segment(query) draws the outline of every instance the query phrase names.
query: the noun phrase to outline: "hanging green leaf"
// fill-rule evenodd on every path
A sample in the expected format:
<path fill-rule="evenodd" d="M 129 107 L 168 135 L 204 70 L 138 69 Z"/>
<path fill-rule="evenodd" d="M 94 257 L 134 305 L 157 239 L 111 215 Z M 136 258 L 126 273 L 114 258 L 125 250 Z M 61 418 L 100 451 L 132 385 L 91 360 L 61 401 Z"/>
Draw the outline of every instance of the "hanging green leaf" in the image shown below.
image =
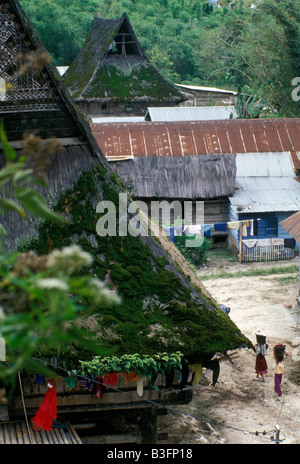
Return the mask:
<path fill-rule="evenodd" d="M 67 220 L 47 207 L 45 199 L 37 192 L 29 188 L 24 189 L 16 189 L 16 196 L 18 200 L 19 200 L 28 211 L 35 214 L 41 218 L 47 220 L 53 220 L 63 222 L 67 222 Z"/>
<path fill-rule="evenodd" d="M 7 160 L 9 161 L 13 161 L 16 159 L 17 155 L 16 151 L 12 148 L 8 141 L 4 128 L 4 124 L 2 119 L 1 121 L 0 126 L 0 134 L 2 146 L 4 152 Z"/>
<path fill-rule="evenodd" d="M 6 199 L 0 198 L 0 207 L 6 210 L 17 212 L 20 216 L 24 219 L 26 215 L 24 209 L 14 201 L 10 199 Z"/>

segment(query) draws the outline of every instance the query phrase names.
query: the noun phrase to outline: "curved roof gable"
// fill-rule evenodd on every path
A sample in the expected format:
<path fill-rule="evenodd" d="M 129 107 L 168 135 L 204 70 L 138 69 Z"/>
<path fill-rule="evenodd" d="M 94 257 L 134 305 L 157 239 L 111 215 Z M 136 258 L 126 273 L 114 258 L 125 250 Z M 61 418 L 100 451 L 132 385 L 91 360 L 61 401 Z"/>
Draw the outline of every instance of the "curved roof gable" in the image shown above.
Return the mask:
<path fill-rule="evenodd" d="M 104 19 L 95 17 L 85 42 L 84 47 L 65 73 L 63 78 L 73 97 L 77 101 L 135 101 L 139 99 L 149 101 L 172 101 L 176 103 L 185 100 L 179 89 L 162 76 L 159 72 L 148 60 L 134 32 L 134 31 L 125 12 L 120 19 Z"/>

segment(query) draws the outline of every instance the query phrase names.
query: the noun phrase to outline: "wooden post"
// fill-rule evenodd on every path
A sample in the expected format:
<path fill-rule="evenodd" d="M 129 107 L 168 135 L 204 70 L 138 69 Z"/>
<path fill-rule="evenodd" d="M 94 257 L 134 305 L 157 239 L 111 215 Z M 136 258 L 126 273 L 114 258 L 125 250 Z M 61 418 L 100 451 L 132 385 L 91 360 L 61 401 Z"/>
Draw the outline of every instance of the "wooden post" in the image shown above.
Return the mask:
<path fill-rule="evenodd" d="M 240 234 L 239 239 L 239 263 L 241 263 L 242 259 L 242 222 L 240 222 L 239 229 L 239 236 Z"/>
<path fill-rule="evenodd" d="M 154 444 L 158 443 L 157 430 L 157 416 L 156 409 L 157 408 L 154 407 L 150 408 L 145 408 L 147 409 L 142 412 L 142 418 L 141 429 L 142 437 L 141 444 Z"/>

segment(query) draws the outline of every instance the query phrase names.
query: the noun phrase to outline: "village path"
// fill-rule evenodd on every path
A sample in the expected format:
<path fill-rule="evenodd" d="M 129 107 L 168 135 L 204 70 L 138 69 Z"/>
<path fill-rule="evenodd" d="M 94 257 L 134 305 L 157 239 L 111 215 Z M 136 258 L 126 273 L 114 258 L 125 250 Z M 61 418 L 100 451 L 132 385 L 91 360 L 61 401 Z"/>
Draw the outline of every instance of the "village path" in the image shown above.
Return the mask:
<path fill-rule="evenodd" d="M 191 404 L 176 407 L 180 414 L 170 414 L 159 423 L 160 431 L 169 431 L 169 443 L 203 444 L 207 443 L 228 444 L 273 444 L 274 431 L 277 423 L 280 429 L 279 437 L 283 444 L 300 444 L 300 360 L 300 340 L 298 346 L 292 346 L 300 332 L 296 329 L 300 323 L 299 311 L 297 307 L 298 285 L 297 274 L 270 274 L 266 275 L 214 278 L 202 281 L 205 286 L 219 304 L 223 303 L 231 308 L 229 315 L 244 334 L 255 344 L 255 333 L 259 330 L 264 330 L 267 334 L 267 341 L 269 345 L 267 360 L 269 371 L 265 383 L 257 379 L 254 370 L 255 356 L 251 349 L 240 349 L 231 363 L 227 361 L 221 362 L 220 377 L 214 388 L 206 382 L 204 377 L 194 395 Z M 290 262 L 246 264 L 224 262 L 209 263 L 199 272 L 199 276 L 223 271 L 230 272 L 260 268 L 285 267 L 298 264 L 298 258 Z M 289 355 L 285 360 L 286 369 L 283 379 L 283 397 L 278 397 L 274 390 L 274 371 L 275 365 L 272 350 L 277 341 L 286 344 Z"/>

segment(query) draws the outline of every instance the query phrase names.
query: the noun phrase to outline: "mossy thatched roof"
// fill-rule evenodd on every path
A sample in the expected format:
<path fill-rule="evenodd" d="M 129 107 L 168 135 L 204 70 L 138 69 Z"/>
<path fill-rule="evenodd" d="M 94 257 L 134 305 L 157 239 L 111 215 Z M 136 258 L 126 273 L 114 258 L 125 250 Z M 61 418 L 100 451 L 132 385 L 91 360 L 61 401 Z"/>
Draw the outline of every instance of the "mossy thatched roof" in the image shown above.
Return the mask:
<path fill-rule="evenodd" d="M 117 101 L 153 101 L 157 102 L 170 101 L 175 103 L 185 100 L 178 88 L 162 76 L 156 68 L 148 61 L 142 48 L 133 30 L 126 13 L 119 19 L 104 19 L 95 17 L 83 48 L 66 72 L 63 78 L 73 97 L 76 101 Z"/>

